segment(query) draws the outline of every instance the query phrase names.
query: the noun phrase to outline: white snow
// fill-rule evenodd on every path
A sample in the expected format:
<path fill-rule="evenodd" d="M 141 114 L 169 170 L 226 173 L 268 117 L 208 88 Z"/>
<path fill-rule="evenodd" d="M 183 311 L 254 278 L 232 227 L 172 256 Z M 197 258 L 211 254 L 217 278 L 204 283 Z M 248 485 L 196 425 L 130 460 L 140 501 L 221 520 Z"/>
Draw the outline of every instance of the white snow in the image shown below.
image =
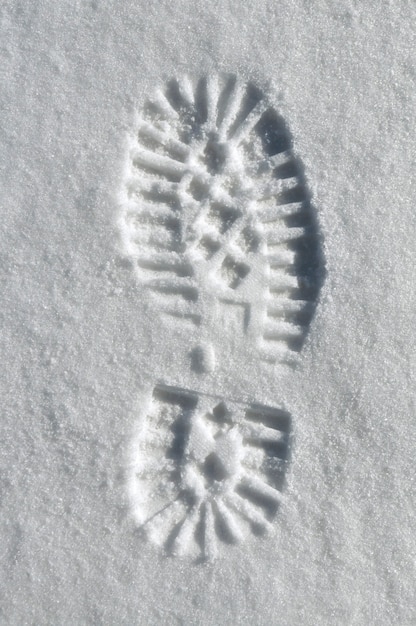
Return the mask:
<path fill-rule="evenodd" d="M 409 624 L 415 623 L 415 382 L 416 376 L 414 258 L 416 224 L 414 173 L 416 98 L 414 3 L 286 0 L 279 2 L 165 2 L 78 0 L 4 1 L 1 10 L 1 180 L 2 366 L 0 375 L 2 404 L 0 474 L 1 496 L 1 621 L 6 624 L 220 624 L 330 625 Z M 217 75 L 230 72 L 265 88 L 270 79 L 275 104 L 294 137 L 294 149 L 302 160 L 323 240 L 327 273 L 316 312 L 296 367 L 262 365 L 235 331 L 242 319 L 239 310 L 218 320 L 218 327 L 234 339 L 229 363 L 202 355 L 212 366 L 190 369 L 189 355 L 196 343 L 186 329 L 158 317 L 122 248 L 119 226 L 120 194 L 126 163 L 126 141 L 146 100 L 171 77 Z M 185 558 L 169 556 L 135 530 L 126 491 L 125 466 L 145 400 L 157 384 L 179 385 L 186 370 L 186 387 L 210 394 L 214 374 L 216 395 L 245 403 L 256 401 L 291 412 L 295 436 L 283 502 L 266 537 L 249 537 L 237 546 L 218 544 L 216 558 L 197 564 Z M 213 536 L 211 512 L 207 511 L 207 534 Z M 193 98 L 190 84 L 183 91 Z"/>

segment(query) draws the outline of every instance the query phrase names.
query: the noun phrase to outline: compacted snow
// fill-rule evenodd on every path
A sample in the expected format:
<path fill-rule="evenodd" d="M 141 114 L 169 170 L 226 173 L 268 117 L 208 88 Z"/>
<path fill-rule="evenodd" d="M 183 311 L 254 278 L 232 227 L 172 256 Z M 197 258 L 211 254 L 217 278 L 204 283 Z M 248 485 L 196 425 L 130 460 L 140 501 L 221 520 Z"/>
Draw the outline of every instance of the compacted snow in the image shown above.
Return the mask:
<path fill-rule="evenodd" d="M 414 174 L 416 95 L 415 5 L 410 2 L 301 1 L 263 2 L 106 2 L 98 0 L 20 2 L 6 0 L 0 9 L 2 37 L 1 142 L 2 404 L 0 473 L 1 477 L 1 624 L 144 624 L 409 625 L 416 622 L 415 573 L 415 384 L 416 380 L 414 257 L 416 231 Z"/>

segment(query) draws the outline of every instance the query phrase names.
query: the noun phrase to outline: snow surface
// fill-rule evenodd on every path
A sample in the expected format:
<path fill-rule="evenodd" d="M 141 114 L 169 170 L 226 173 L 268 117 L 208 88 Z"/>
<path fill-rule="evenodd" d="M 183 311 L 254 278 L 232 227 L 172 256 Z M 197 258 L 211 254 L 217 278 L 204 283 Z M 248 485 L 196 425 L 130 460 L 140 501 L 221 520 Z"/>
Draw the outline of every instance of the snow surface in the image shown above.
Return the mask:
<path fill-rule="evenodd" d="M 278 2 L 178 2 L 5 1 L 0 9 L 2 34 L 1 145 L 2 221 L 1 254 L 2 288 L 1 552 L 1 622 L 8 624 L 412 624 L 416 622 L 414 483 L 416 353 L 413 339 L 416 305 L 414 282 L 415 211 L 413 120 L 416 116 L 414 2 L 291 0 Z M 190 343 L 182 332 L 169 336 L 155 318 L 144 291 L 120 250 L 118 198 L 125 165 L 125 138 L 134 126 L 135 112 L 153 90 L 172 76 L 227 71 L 261 84 L 271 79 L 280 93 L 279 108 L 289 126 L 304 165 L 324 240 L 327 275 L 298 367 L 284 374 L 258 366 L 255 354 L 231 361 L 218 384 L 218 394 L 266 401 L 289 408 L 294 422 L 295 440 L 284 504 L 274 522 L 275 534 L 220 551 L 215 561 L 199 565 L 165 556 L 133 529 L 125 504 L 123 465 L 143 396 L 142 390 L 188 369 Z"/>

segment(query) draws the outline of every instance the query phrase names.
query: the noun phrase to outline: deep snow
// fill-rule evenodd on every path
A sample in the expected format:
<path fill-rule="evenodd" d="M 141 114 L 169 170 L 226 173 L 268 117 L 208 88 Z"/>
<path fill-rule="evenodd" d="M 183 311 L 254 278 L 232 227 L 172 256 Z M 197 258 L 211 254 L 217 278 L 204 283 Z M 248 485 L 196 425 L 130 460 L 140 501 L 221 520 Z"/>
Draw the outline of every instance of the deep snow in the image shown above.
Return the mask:
<path fill-rule="evenodd" d="M 1 239 L 2 323 L 1 517 L 3 546 L 1 550 L 2 622 L 13 624 L 390 624 L 411 625 L 415 620 L 414 456 L 416 355 L 413 338 L 416 304 L 413 270 L 415 227 L 414 199 L 415 33 L 416 6 L 411 2 L 295 1 L 245 3 L 52 1 L 22 2 L 5 0 L 1 9 L 2 47 L 1 131 L 2 233 Z M 162 333 L 146 303 L 144 292 L 122 254 L 118 226 L 118 197 L 124 167 L 125 137 L 134 124 L 134 111 L 155 87 L 180 72 L 194 77 L 207 72 L 235 72 L 246 80 L 271 81 L 279 87 L 279 108 L 290 128 L 305 168 L 324 240 L 327 276 L 298 368 L 281 377 L 266 372 L 260 382 L 268 398 L 289 407 L 294 420 L 295 444 L 284 505 L 276 519 L 276 532 L 270 539 L 248 541 L 239 549 L 224 549 L 214 563 L 196 566 L 164 556 L 140 538 L 129 522 L 124 499 L 123 461 L 140 404 L 141 390 L 162 376 L 171 380 L 185 365 L 184 337 Z M 251 394 L 259 383 L 253 363 L 236 362 L 221 382 L 219 392 Z"/>

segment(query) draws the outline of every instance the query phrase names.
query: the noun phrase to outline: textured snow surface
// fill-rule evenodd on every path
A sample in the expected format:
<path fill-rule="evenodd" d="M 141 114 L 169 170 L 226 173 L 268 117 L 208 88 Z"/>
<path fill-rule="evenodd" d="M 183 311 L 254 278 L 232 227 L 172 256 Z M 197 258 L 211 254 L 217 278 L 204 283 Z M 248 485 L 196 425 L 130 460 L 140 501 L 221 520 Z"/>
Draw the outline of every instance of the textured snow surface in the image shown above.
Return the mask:
<path fill-rule="evenodd" d="M 2 289 L 0 466 L 1 582 L 0 622 L 7 624 L 140 624 L 410 625 L 416 623 L 415 573 L 415 387 L 416 378 L 414 257 L 416 233 L 415 201 L 416 7 L 411 1 L 332 1 L 230 2 L 102 2 L 95 0 L 21 2 L 5 0 L 1 7 L 1 263 Z M 147 98 L 172 77 L 222 74 L 237 74 L 244 83 L 273 84 L 277 108 L 290 129 L 296 154 L 301 158 L 324 245 L 326 278 L 296 366 L 261 365 L 257 353 L 235 339 L 228 363 L 203 357 L 208 374 L 190 370 L 189 355 L 196 345 L 191 332 L 160 320 L 124 251 L 120 233 L 120 193 L 125 175 L 127 139 Z M 216 559 L 198 563 L 170 556 L 144 539 L 132 523 L 126 491 L 125 463 L 149 389 L 161 383 L 211 392 L 209 368 L 218 374 L 215 391 L 218 396 L 283 408 L 291 414 L 293 442 L 283 504 L 273 522 L 273 532 L 235 546 L 218 543 Z"/>

